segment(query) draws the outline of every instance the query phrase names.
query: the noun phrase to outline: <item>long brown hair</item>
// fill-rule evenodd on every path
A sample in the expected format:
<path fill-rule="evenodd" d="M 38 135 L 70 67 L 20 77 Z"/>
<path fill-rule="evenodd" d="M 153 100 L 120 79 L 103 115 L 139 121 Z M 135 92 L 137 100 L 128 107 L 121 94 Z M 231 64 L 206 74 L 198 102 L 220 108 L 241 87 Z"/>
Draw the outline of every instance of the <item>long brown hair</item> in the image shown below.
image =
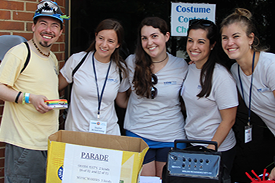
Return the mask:
<path fill-rule="evenodd" d="M 114 61 L 119 68 L 123 73 L 123 77 L 127 77 L 127 66 L 125 60 L 120 56 L 119 51 L 122 45 L 124 36 L 124 30 L 122 26 L 117 20 L 111 19 L 106 19 L 102 21 L 101 21 L 95 30 L 95 34 L 96 34 L 103 30 L 113 30 L 116 32 L 118 40 L 119 47 L 115 49 L 111 56 L 112 61 Z M 95 44 L 96 44 L 96 40 L 94 40 L 86 51 L 86 52 L 95 51 L 96 51 Z"/>
<path fill-rule="evenodd" d="M 201 70 L 200 77 L 200 83 L 202 88 L 201 92 L 196 96 L 200 98 L 204 97 L 208 97 L 210 95 L 212 87 L 213 71 L 214 73 L 215 64 L 218 63 L 224 66 L 225 66 L 225 62 L 224 64 L 217 56 L 217 46 L 214 46 L 214 47 L 210 52 L 209 58 L 208 59 L 204 64 Z M 188 37 L 190 31 L 193 30 L 201 29 L 206 31 L 207 33 L 207 38 L 210 42 L 210 46 L 212 46 L 217 42 L 218 36 L 218 29 L 216 25 L 211 21 L 202 19 L 194 19 L 189 22 L 189 26 L 187 34 Z M 196 22 L 192 24 L 191 22 Z"/>
<path fill-rule="evenodd" d="M 165 35 L 169 30 L 166 22 L 162 19 L 158 17 L 148 17 L 144 19 L 143 20 L 139 27 L 138 32 L 137 45 L 135 53 L 135 64 L 136 64 L 134 76 L 133 80 L 133 84 L 135 89 L 136 94 L 142 97 L 150 98 L 151 88 L 153 84 L 152 83 L 151 75 L 152 73 L 150 66 L 152 65 L 152 61 L 150 56 L 145 52 L 142 46 L 141 39 L 141 29 L 145 26 L 151 26 L 160 30 L 161 33 Z"/>

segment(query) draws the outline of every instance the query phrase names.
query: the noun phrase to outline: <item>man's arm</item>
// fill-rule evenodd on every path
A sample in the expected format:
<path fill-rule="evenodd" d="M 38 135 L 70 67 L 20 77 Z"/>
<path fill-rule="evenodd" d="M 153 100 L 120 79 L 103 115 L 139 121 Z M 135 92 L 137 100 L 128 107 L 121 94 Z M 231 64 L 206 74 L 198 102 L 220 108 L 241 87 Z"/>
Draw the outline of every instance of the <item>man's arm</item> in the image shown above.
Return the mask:
<path fill-rule="evenodd" d="M 44 113 L 48 112 L 48 111 L 52 110 L 52 108 L 47 106 L 44 101 L 47 100 L 47 97 L 40 95 L 30 94 L 29 99 L 30 103 L 34 106 L 37 111 L 43 114 Z M 15 100 L 19 92 L 14 90 L 6 85 L 2 83 L 0 83 L 0 99 L 4 101 L 13 102 L 15 102 Z M 21 93 L 18 97 L 17 103 L 22 103 L 23 97 L 23 93 Z"/>

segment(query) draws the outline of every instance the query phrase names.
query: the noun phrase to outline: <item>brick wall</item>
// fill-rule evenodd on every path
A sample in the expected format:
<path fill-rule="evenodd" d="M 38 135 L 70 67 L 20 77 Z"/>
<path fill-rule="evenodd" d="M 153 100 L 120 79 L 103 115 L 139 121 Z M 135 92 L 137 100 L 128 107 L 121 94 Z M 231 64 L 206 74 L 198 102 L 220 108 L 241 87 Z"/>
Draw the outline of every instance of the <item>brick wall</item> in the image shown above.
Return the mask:
<path fill-rule="evenodd" d="M 19 35 L 24 37 L 28 40 L 32 38 L 32 32 L 31 28 L 32 24 L 32 18 L 37 7 L 39 0 L 0 0 L 0 35 Z M 64 26 L 63 34 L 55 44 L 53 45 L 51 50 L 55 53 L 59 61 L 60 69 L 64 65 L 65 61 L 65 28 Z M 0 141 L 0 183 L 4 183 L 4 160 L 5 144 Z M 63 12 L 65 13 L 65 0 L 53 0 L 57 2 Z M 0 120 L 1 122 L 4 102 L 0 100 Z"/>

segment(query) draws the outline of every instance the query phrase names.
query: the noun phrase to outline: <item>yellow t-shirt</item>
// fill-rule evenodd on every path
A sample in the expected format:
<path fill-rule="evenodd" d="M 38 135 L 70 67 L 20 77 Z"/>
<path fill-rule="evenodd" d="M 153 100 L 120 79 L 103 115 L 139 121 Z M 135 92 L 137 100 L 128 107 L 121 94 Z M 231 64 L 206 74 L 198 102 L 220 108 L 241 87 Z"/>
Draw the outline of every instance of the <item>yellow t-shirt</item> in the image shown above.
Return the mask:
<path fill-rule="evenodd" d="M 23 72 L 19 74 L 25 62 L 28 52 L 25 44 L 21 43 L 7 52 L 0 66 L 0 82 L 10 87 L 14 90 L 39 95 L 43 95 L 50 99 L 59 99 L 58 88 L 58 63 L 55 56 L 52 52 L 48 58 L 44 58 L 32 51 L 29 63 Z M 47 150 L 47 142 L 48 136 L 54 133 L 58 130 L 58 117 L 59 111 L 55 109 L 44 114 L 39 113 L 32 104 L 18 104 L 14 102 L 5 102 L 3 114 L 0 129 L 0 141 L 4 142 L 28 149 L 39 150 Z"/>

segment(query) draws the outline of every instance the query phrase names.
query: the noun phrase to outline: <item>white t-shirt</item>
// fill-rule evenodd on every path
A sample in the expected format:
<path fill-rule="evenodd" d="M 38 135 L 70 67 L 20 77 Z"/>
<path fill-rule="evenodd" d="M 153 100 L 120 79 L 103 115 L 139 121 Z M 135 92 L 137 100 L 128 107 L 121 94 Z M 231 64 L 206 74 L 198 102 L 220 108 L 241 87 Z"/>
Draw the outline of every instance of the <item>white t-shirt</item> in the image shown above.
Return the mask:
<path fill-rule="evenodd" d="M 266 124 L 273 134 L 275 135 L 275 98 L 273 92 L 275 89 L 275 54 L 271 53 L 264 52 L 260 52 L 259 60 L 257 64 L 253 73 L 253 82 L 251 102 L 251 110 L 257 114 Z M 240 74 L 242 82 L 244 93 L 244 100 L 248 108 L 249 105 L 249 96 L 251 81 L 251 75 L 248 76 L 244 74 L 240 67 Z M 236 63 L 231 66 L 231 71 L 235 79 L 240 93 L 243 98 L 238 74 L 238 64 Z"/>
<path fill-rule="evenodd" d="M 92 120 L 97 120 L 98 106 L 98 98 L 94 72 L 93 68 L 92 59 L 92 52 L 90 52 L 83 64 L 81 66 L 74 75 L 73 80 L 73 85 L 71 93 L 71 98 L 69 110 L 65 124 L 65 130 L 79 131 L 88 132 L 91 119 Z M 123 79 L 120 81 L 119 69 L 115 63 L 116 62 L 112 62 L 109 73 L 102 99 L 100 110 L 100 120 L 106 122 L 107 122 L 107 134 L 120 135 L 120 131 L 117 122 L 118 119 L 115 110 L 114 101 L 116 97 L 118 92 L 123 92 L 127 90 L 128 86 L 127 84 L 126 88 L 123 83 L 127 83 L 127 79 Z M 67 61 L 63 68 L 60 71 L 68 83 L 72 83 L 72 72 L 73 70 L 81 60 L 85 56 L 86 52 L 81 52 L 72 55 Z M 106 76 L 109 65 L 109 63 L 102 63 L 98 61 L 94 57 L 97 79 L 99 90 L 99 94 L 100 96 Z"/>
<path fill-rule="evenodd" d="M 187 139 L 184 130 L 184 119 L 181 110 L 179 99 L 179 92 L 183 81 L 186 75 L 187 71 L 187 64 L 184 59 L 175 57 L 168 53 L 169 59 L 166 65 L 159 71 L 155 74 L 158 79 L 158 83 L 154 86 L 157 88 L 158 92 L 157 96 L 153 99 L 149 99 L 145 97 L 141 97 L 136 95 L 134 91 L 134 87 L 132 83 L 134 74 L 135 66 L 135 56 L 131 55 L 126 59 L 127 65 L 129 69 L 129 80 L 131 84 L 131 88 L 132 92 L 129 99 L 124 122 L 124 128 L 140 136 L 154 141 L 165 142 L 174 142 L 175 139 Z"/>
<path fill-rule="evenodd" d="M 188 140 L 204 140 L 211 141 L 218 127 L 222 120 L 219 109 L 221 110 L 238 106 L 238 99 L 236 85 L 233 78 L 227 70 L 222 65 L 216 64 L 214 69 L 212 83 L 212 87 L 210 95 L 206 99 L 205 97 L 199 98 L 196 96 L 201 92 L 200 77 L 201 70 L 196 68 L 196 64 L 190 64 L 187 76 L 183 84 L 182 95 L 183 99 L 185 103 L 187 112 L 187 116 L 185 128 Z M 234 147 L 236 143 L 235 135 L 232 128 L 221 145 L 219 146 L 218 151 L 226 151 Z"/>

